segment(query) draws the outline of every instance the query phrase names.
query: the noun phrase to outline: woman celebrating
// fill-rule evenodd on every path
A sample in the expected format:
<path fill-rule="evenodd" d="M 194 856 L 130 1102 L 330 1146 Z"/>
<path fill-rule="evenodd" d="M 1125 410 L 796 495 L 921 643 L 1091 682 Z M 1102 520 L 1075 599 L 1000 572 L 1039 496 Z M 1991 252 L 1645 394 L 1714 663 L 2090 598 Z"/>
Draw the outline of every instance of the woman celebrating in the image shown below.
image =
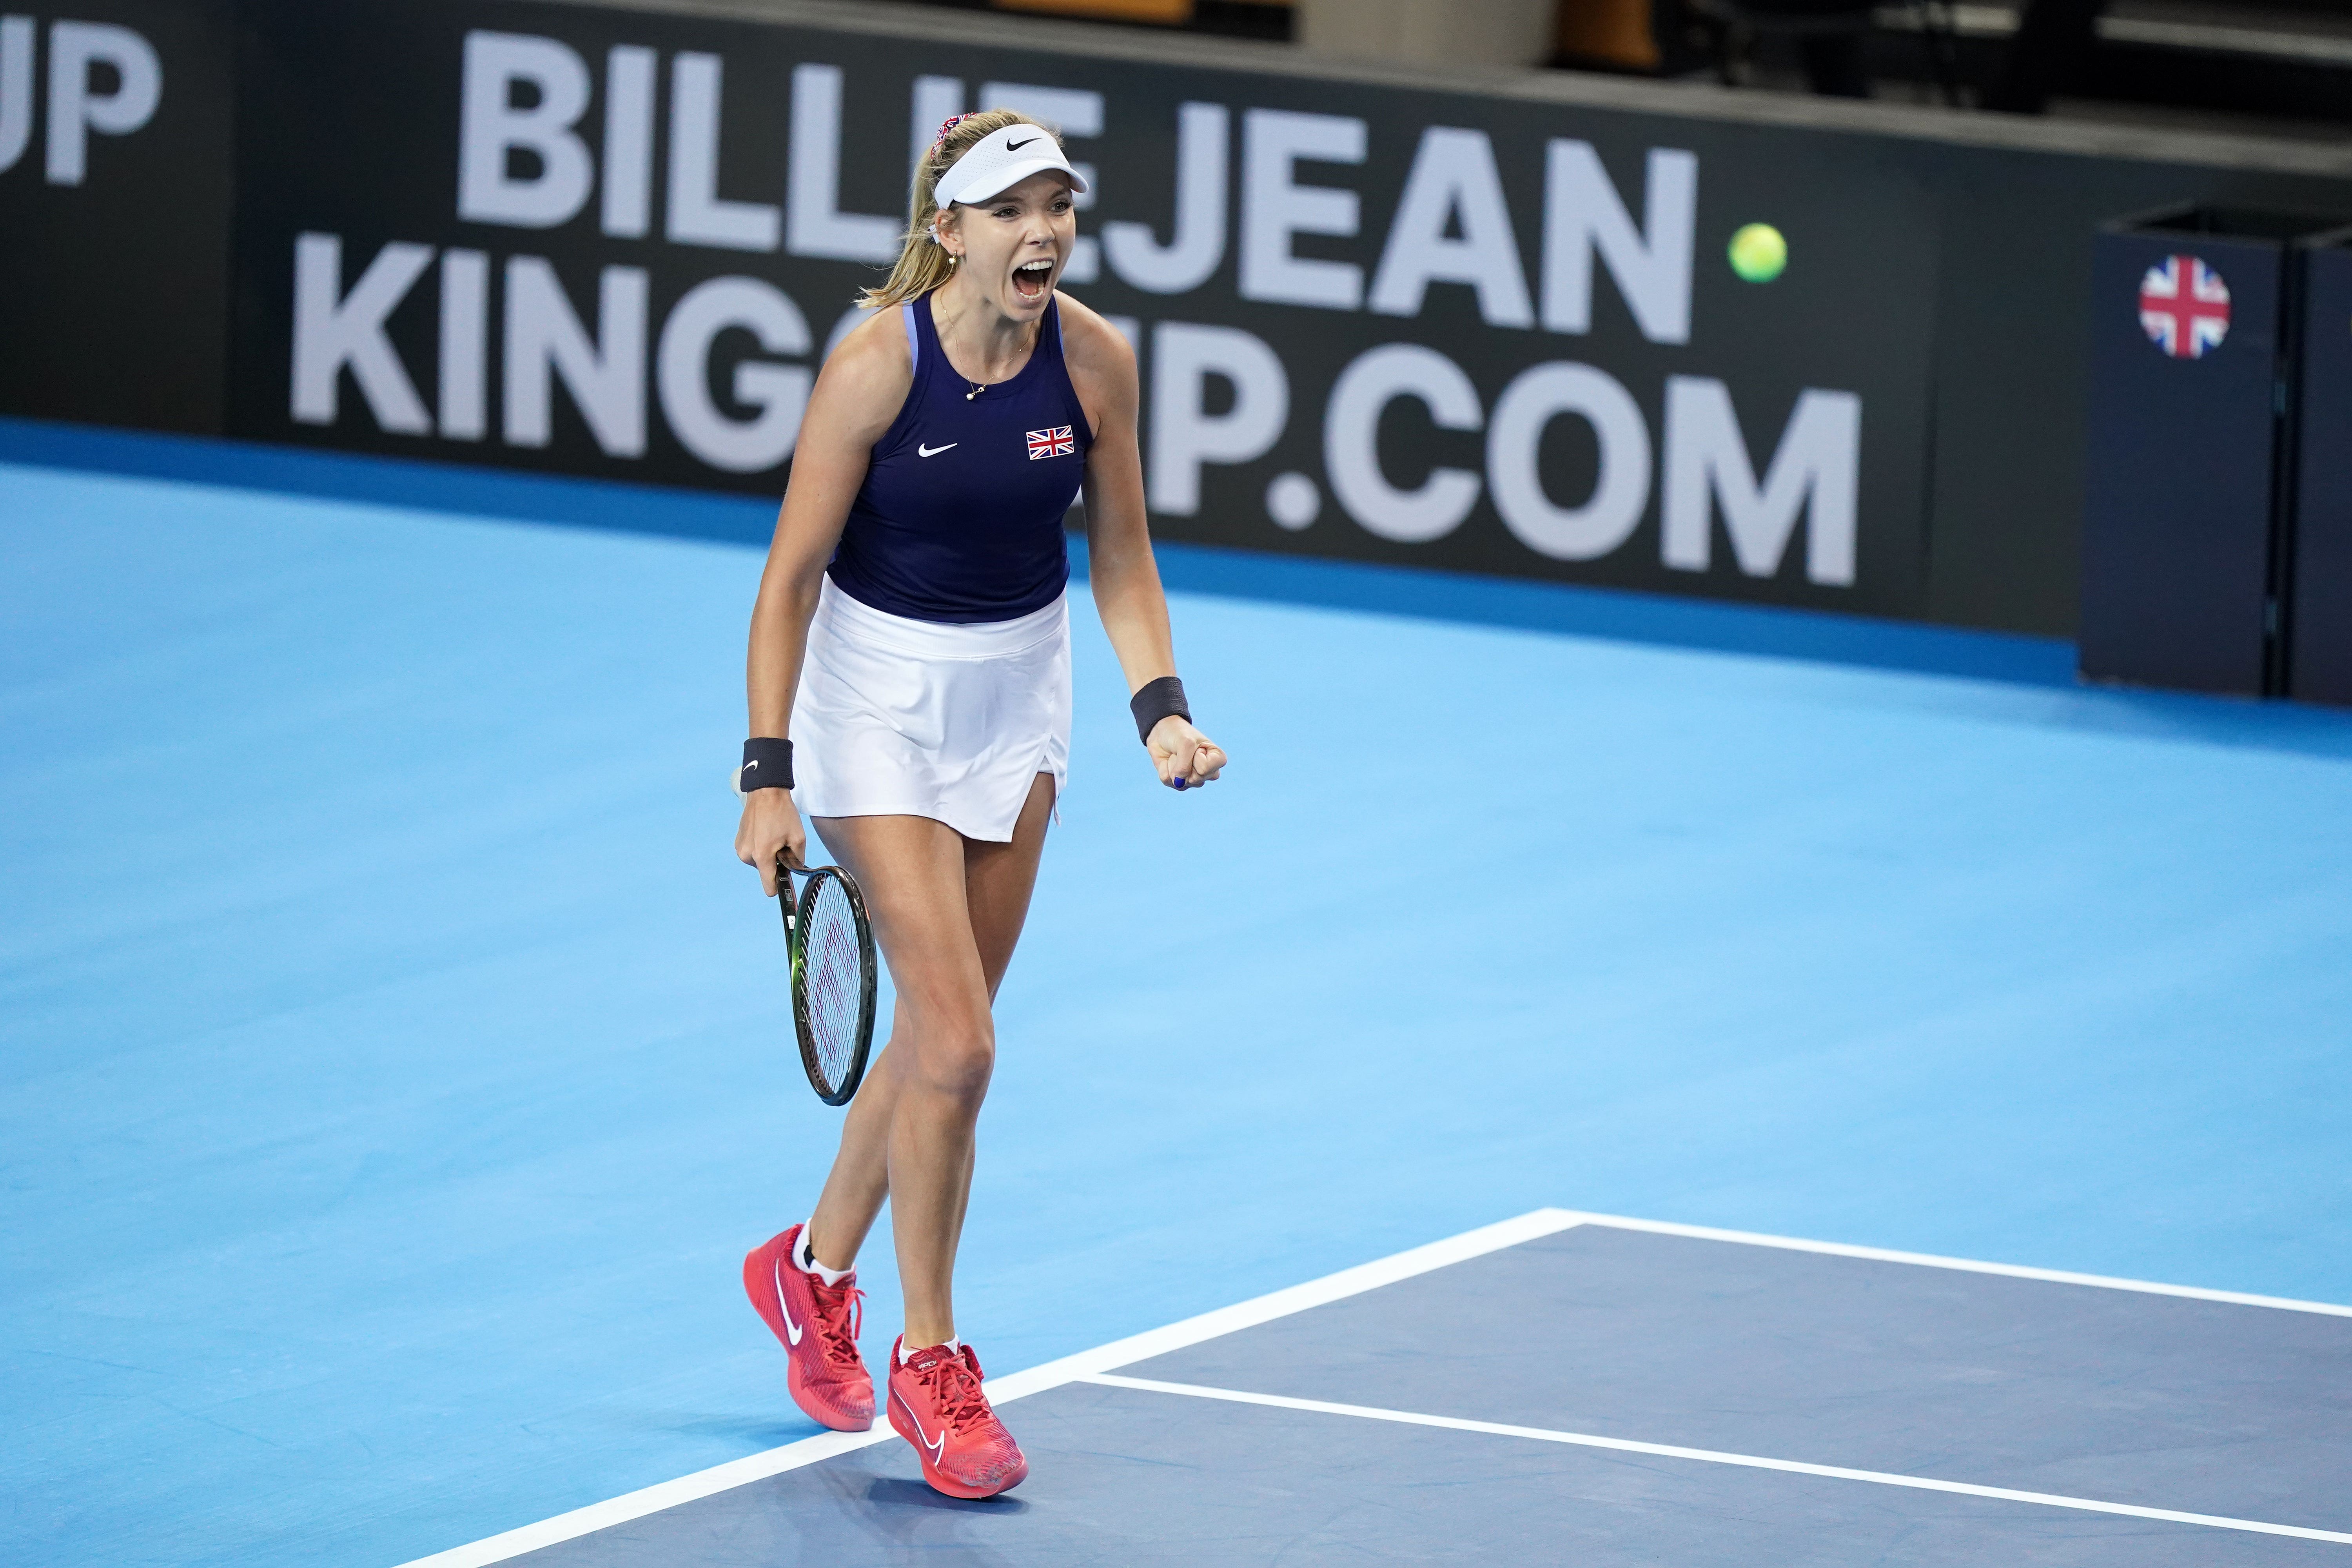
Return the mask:
<path fill-rule="evenodd" d="M 1096 312 L 1055 292 L 1076 238 L 1072 195 L 1086 189 L 1053 132 L 1010 110 L 950 119 L 917 169 L 909 231 L 893 272 L 862 301 L 876 311 L 833 353 L 813 390 L 752 618 L 748 661 L 750 732 L 738 786 L 748 793 L 734 847 L 772 897 L 778 852 L 803 859 L 802 808 L 860 885 L 898 994 L 891 1034 L 847 1113 L 838 1152 L 814 1214 L 747 1256 L 744 1280 L 753 1304 L 787 1350 L 789 1391 L 811 1417 L 841 1431 L 870 1427 L 876 1390 L 860 1355 L 854 1260 L 886 1197 L 891 1202 L 906 1318 L 887 1373 L 887 1413 L 937 1490 L 964 1499 L 991 1496 L 1020 1482 L 1027 1462 L 986 1401 L 978 1357 L 955 1336 L 950 1279 L 973 1169 L 975 1124 L 996 1055 L 991 1008 L 1024 920 L 1046 829 L 1068 765 L 1070 679 L 1064 511 L 1083 494 L 1096 604 L 1128 682 L 1139 731 L 1163 783 L 1181 790 L 1216 779 L 1227 758 L 1190 723 L 1147 527 L 1136 434 L 1138 373 L 1128 343 Z"/>

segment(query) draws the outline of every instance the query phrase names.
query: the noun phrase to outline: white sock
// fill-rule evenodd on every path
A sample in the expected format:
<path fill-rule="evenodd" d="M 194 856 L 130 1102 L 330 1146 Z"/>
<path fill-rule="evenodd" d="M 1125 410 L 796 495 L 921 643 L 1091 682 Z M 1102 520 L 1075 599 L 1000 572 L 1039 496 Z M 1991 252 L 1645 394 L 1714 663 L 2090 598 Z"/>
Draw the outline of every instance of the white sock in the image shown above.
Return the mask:
<path fill-rule="evenodd" d="M 851 1269 L 837 1270 L 825 1268 L 814 1260 L 809 1243 L 810 1223 L 804 1223 L 793 1252 L 793 1261 L 797 1268 L 817 1276 L 829 1288 L 837 1286 L 855 1270 Z"/>
<path fill-rule="evenodd" d="M 908 1347 L 902 1340 L 899 1347 L 898 1363 L 903 1367 L 917 1351 L 929 1347 Z M 961 1347 L 960 1338 L 951 1337 L 938 1347 L 948 1352 L 950 1356 L 960 1353 Z"/>

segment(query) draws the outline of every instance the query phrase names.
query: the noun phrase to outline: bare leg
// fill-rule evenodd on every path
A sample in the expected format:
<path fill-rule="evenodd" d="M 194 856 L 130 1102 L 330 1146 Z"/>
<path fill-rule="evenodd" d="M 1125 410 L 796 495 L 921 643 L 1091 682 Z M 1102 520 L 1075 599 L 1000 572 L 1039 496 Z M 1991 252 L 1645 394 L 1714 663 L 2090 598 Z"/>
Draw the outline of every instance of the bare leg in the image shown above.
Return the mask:
<path fill-rule="evenodd" d="M 888 1131 L 895 1110 L 897 1061 L 901 1054 L 890 1047 L 908 1033 L 904 1002 L 895 1005 L 887 1043 L 875 1058 L 845 1116 L 840 1146 L 809 1227 L 809 1247 L 816 1261 L 828 1268 L 845 1269 L 853 1265 L 888 1192 L 887 1152 Z"/>
<path fill-rule="evenodd" d="M 952 1336 L 951 1274 L 974 1159 L 973 1130 L 993 1062 L 992 1002 L 1024 924 L 1052 804 L 1051 776 L 1040 774 L 1009 845 L 967 840 L 931 819 L 904 816 L 824 819 L 819 832 L 861 882 L 898 995 L 890 1043 L 880 1052 L 845 1122 L 842 1144 L 812 1226 L 812 1247 L 818 1260 L 832 1268 L 850 1266 L 887 1194 L 896 1201 L 895 1232 L 907 1301 L 907 1336 L 911 1346 L 940 1342 Z"/>
<path fill-rule="evenodd" d="M 1024 927 L 1054 803 L 1054 781 L 1048 773 L 1035 778 L 1010 843 L 966 840 L 966 899 L 992 1008 Z M 948 1247 L 950 1266 L 961 1238 L 976 1156 L 976 1140 L 967 1142 L 953 1205 L 954 1223 Z M 910 1345 L 932 1342 L 909 1339 Z"/>

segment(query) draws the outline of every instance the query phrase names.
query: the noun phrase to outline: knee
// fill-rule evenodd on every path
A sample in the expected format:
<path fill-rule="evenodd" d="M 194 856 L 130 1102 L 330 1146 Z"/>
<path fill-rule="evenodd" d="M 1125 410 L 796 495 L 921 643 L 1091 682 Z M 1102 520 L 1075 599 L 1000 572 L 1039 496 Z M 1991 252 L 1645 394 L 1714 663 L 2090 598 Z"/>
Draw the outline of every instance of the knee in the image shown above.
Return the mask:
<path fill-rule="evenodd" d="M 984 1016 L 943 1020 L 922 1039 L 918 1066 L 920 1079 L 931 1090 L 976 1104 L 985 1093 L 992 1072 L 995 1052 L 992 1021 Z"/>

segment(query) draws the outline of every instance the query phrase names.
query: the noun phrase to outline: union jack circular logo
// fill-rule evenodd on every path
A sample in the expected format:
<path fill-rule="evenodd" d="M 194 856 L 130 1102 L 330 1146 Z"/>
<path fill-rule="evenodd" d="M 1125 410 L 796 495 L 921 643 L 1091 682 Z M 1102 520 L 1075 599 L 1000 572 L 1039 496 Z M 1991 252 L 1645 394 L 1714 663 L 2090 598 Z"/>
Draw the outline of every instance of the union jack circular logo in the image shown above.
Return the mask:
<path fill-rule="evenodd" d="M 2149 338 L 2164 353 L 2178 359 L 2197 359 L 2221 343 L 2230 327 L 2231 291 L 2220 274 L 2194 256 L 2176 253 L 2147 269 L 2142 280 L 2138 300 L 2139 321 Z"/>

